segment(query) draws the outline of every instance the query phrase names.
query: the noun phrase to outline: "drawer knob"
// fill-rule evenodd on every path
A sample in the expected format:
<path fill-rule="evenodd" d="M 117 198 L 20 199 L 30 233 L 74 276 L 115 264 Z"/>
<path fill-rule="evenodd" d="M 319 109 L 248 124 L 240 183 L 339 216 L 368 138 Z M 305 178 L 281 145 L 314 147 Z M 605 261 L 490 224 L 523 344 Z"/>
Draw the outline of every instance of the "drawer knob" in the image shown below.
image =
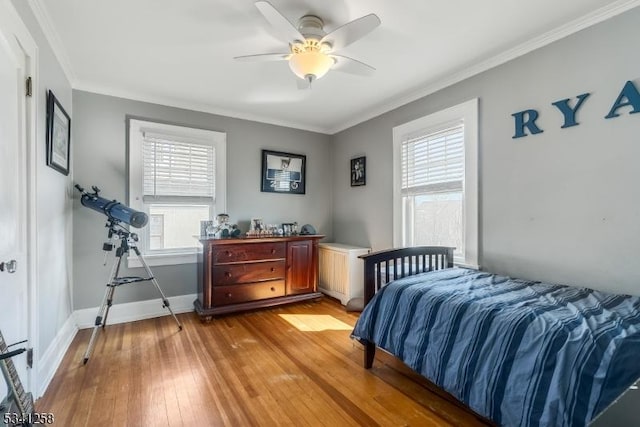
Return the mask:
<path fill-rule="evenodd" d="M 226 251 L 227 256 L 230 257 L 232 256 L 232 252 L 228 251 Z"/>
<path fill-rule="evenodd" d="M 275 287 L 271 287 L 270 290 L 273 292 L 275 292 L 276 288 L 275 290 Z"/>
<path fill-rule="evenodd" d="M 225 277 L 229 277 L 227 278 L 231 277 L 231 273 L 227 271 L 224 273 Z"/>
<path fill-rule="evenodd" d="M 275 272 L 275 268 L 273 266 L 271 269 L 271 272 Z"/>
<path fill-rule="evenodd" d="M 276 249 L 274 248 L 272 248 L 271 251 L 272 254 L 275 254 L 276 253 Z"/>
<path fill-rule="evenodd" d="M 227 292 L 225 296 L 228 298 L 231 298 L 232 296 L 233 295 L 229 292 L 228 294 Z"/>

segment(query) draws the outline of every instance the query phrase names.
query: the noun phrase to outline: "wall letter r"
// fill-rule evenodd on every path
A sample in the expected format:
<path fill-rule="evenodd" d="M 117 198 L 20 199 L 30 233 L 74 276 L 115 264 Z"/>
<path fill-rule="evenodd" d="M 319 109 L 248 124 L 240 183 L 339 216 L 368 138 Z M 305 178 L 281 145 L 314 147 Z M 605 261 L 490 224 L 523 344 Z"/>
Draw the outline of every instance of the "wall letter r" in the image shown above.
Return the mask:
<path fill-rule="evenodd" d="M 537 134 L 543 132 L 535 123 L 539 115 L 536 110 L 525 110 L 511 115 L 515 118 L 515 133 L 512 138 L 514 139 L 526 136 L 528 135 L 525 130 L 526 127 L 530 134 Z"/>

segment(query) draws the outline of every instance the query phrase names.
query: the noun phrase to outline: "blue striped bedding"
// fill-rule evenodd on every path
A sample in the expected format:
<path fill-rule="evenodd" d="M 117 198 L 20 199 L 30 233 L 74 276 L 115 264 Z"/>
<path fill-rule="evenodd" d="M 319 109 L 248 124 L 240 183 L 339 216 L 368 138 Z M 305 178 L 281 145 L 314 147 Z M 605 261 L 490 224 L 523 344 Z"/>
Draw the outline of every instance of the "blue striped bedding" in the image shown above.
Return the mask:
<path fill-rule="evenodd" d="M 640 377 L 640 298 L 622 295 L 614 295 L 588 289 L 520 280 L 473 270 L 454 268 L 421 274 L 397 280 L 383 287 L 365 308 L 354 328 L 352 337 L 367 340 L 388 351 L 477 412 L 501 425 L 514 426 L 585 426 Z"/>

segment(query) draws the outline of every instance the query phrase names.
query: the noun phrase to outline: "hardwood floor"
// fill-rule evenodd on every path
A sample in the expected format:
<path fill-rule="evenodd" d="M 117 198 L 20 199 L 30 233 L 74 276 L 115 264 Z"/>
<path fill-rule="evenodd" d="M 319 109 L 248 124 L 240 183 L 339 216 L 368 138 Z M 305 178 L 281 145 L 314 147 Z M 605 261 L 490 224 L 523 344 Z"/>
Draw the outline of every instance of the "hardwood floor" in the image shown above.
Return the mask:
<path fill-rule="evenodd" d="M 318 301 L 219 317 L 208 323 L 203 323 L 192 313 L 178 315 L 185 328 L 180 333 L 170 316 L 107 327 L 100 334 L 92 357 L 86 366 L 81 363 L 91 330 L 85 329 L 78 333 L 46 393 L 36 404 L 38 412 L 53 412 L 57 425 L 64 426 L 342 426 L 466 426 L 485 425 L 481 420 L 435 393 L 419 378 L 389 356 L 381 355 L 371 370 L 362 369 L 363 347 L 348 337 L 357 317 L 329 298 Z"/>

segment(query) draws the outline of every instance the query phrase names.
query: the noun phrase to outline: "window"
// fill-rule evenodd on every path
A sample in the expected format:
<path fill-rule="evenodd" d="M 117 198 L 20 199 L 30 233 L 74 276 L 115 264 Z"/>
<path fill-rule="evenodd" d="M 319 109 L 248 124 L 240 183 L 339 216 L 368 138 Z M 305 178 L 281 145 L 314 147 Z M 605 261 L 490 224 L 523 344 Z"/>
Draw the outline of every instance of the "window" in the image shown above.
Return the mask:
<path fill-rule="evenodd" d="M 226 210 L 225 195 L 226 133 L 134 120 L 129 120 L 129 193 L 130 207 L 149 214 L 149 225 L 140 230 L 139 246 L 150 266 L 196 262 L 196 252 L 199 245 L 197 237 L 200 233 L 200 221 L 212 218 Z M 140 266 L 136 256 L 129 256 L 129 267 Z"/>
<path fill-rule="evenodd" d="M 149 215 L 149 224 L 150 246 L 151 250 L 163 248 L 164 246 L 164 214 L 155 214 L 153 213 Z"/>
<path fill-rule="evenodd" d="M 397 127 L 393 129 L 394 159 L 394 246 L 407 246 L 426 245 L 455 247 L 454 260 L 456 264 L 478 268 L 478 255 L 477 160 L 477 98 L 459 105 L 424 117 Z"/>

